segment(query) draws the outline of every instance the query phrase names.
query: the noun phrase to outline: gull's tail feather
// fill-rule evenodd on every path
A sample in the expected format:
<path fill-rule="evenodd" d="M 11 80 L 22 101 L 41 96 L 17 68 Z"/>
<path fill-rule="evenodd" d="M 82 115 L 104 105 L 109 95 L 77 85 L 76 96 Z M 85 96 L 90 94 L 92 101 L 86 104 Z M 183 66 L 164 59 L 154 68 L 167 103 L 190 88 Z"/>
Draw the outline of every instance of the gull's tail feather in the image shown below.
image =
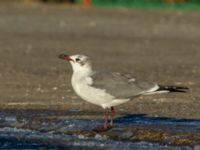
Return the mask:
<path fill-rule="evenodd" d="M 190 89 L 187 87 L 181 86 L 167 85 L 159 85 L 159 88 L 156 90 L 159 92 L 163 91 L 170 92 L 181 92 L 185 93 Z"/>

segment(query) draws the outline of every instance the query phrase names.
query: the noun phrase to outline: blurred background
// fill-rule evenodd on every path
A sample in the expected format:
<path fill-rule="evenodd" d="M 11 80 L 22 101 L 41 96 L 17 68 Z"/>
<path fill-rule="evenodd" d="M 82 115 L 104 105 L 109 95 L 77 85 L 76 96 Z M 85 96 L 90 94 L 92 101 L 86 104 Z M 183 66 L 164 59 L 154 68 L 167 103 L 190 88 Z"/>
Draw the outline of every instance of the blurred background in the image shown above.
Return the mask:
<path fill-rule="evenodd" d="M 173 84 L 187 86 L 192 90 L 187 94 L 179 94 L 159 95 L 139 98 L 126 105 L 118 106 L 121 111 L 130 111 L 134 113 L 146 113 L 151 115 L 193 118 L 200 118 L 200 112 L 199 80 L 200 72 L 199 53 L 200 43 L 200 27 L 199 12 L 200 2 L 196 0 L 92 0 L 1 0 L 0 7 L 0 84 L 0 109 L 45 109 L 66 110 L 71 108 L 87 110 L 97 110 L 101 112 L 101 109 L 82 100 L 73 92 L 70 81 L 72 71 L 70 65 L 58 59 L 60 53 L 74 54 L 79 53 L 88 55 L 94 60 L 94 64 L 97 69 L 104 70 L 118 71 L 126 73 L 131 73 L 140 78 L 164 84 Z"/>
<path fill-rule="evenodd" d="M 2 2 L 20 2 L 31 3 L 35 2 L 48 3 L 66 3 L 81 4 L 87 7 L 95 6 L 118 7 L 126 7 L 131 8 L 129 7 L 142 8 L 175 8 L 188 9 L 199 8 L 200 2 L 199 0 L 138 0 L 140 1 L 136 0 L 5 0 L 0 0 Z"/>
<path fill-rule="evenodd" d="M 89 149 L 93 148 L 104 149 L 135 149 L 159 149 L 199 149 L 200 126 L 200 79 L 200 0 L 194 0 L 0 0 L 0 148 L 7 149 L 28 149 L 32 148 L 39 149 L 57 149 L 65 147 L 65 149 L 81 148 Z M 90 56 L 95 69 L 112 71 L 132 74 L 136 77 L 161 84 L 186 86 L 190 89 L 188 93 L 177 93 L 154 95 L 138 98 L 117 107 L 116 126 L 110 131 L 103 133 L 94 133 L 91 129 L 103 124 L 103 109 L 86 102 L 75 94 L 70 83 L 72 71 L 71 66 L 57 57 L 60 53 L 70 54 L 84 54 Z M 179 146 L 174 148 L 170 146 Z"/>

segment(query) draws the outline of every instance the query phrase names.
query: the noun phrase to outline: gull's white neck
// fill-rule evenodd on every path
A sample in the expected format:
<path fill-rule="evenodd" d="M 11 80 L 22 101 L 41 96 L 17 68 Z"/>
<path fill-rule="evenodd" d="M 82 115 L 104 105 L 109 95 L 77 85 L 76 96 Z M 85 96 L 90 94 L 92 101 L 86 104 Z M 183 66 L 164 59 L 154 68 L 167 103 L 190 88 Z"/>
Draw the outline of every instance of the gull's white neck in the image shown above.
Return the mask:
<path fill-rule="evenodd" d="M 87 89 L 88 85 L 88 79 L 91 79 L 89 78 L 93 73 L 91 66 L 92 65 L 86 65 L 83 67 L 77 68 L 73 68 L 73 72 L 71 80 L 72 86 L 73 88 L 80 97 L 84 97 L 82 95 L 83 89 Z"/>
<path fill-rule="evenodd" d="M 93 72 L 92 67 L 90 64 L 88 64 L 83 67 L 76 66 L 72 66 L 73 70 L 72 78 L 73 76 L 77 77 L 80 77 L 81 78 L 90 76 L 92 73 Z"/>

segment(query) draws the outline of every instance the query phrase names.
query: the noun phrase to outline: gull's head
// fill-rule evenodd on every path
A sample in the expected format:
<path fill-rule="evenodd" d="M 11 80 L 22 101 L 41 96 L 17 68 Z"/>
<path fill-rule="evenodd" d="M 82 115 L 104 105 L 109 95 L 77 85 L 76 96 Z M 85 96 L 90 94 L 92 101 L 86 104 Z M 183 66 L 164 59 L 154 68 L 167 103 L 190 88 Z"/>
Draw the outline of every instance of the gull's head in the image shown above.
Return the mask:
<path fill-rule="evenodd" d="M 61 54 L 60 53 L 59 58 L 64 60 L 70 62 L 71 66 L 72 66 L 73 72 L 86 71 L 90 71 L 91 69 L 91 64 L 90 60 L 87 56 L 83 55 L 72 55 L 70 56 L 65 54 Z"/>

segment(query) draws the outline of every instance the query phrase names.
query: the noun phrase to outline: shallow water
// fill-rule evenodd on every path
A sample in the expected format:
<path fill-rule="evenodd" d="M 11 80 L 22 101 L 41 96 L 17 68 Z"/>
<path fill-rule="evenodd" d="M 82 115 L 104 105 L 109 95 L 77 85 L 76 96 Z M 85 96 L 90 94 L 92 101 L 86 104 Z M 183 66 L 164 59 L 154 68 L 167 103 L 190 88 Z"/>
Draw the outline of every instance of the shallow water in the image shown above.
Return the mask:
<path fill-rule="evenodd" d="M 114 128 L 106 132 L 101 133 L 97 133 L 92 130 L 95 127 L 102 126 L 104 120 L 95 120 L 72 118 L 73 115 L 81 114 L 81 111 L 71 111 L 63 113 L 39 111 L 21 112 L 15 112 L 8 111 L 4 112 L 0 112 L 0 148 L 3 149 L 56 149 L 64 148 L 71 149 L 106 149 L 104 148 L 113 149 L 159 149 L 163 150 L 168 149 L 176 150 L 183 149 L 188 150 L 193 149 L 197 150 L 200 149 L 200 120 L 192 120 L 168 118 L 149 117 L 144 115 L 128 115 L 116 118 Z"/>

